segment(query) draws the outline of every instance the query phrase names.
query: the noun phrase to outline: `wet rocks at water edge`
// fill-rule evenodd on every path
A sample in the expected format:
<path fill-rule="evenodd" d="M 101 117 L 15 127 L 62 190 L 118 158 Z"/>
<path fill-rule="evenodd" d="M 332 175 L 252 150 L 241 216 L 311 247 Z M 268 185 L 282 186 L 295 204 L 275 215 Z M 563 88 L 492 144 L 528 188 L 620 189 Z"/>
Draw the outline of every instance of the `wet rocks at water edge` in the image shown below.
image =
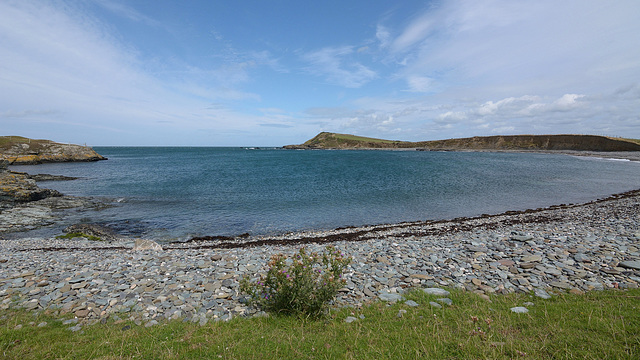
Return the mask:
<path fill-rule="evenodd" d="M 247 305 L 245 296 L 239 290 L 239 280 L 245 276 L 254 277 L 267 271 L 269 258 L 276 254 L 294 255 L 302 245 L 313 251 L 322 252 L 326 242 L 332 241 L 339 250 L 353 258 L 344 275 L 346 283 L 333 302 L 334 306 L 363 306 L 372 301 L 395 302 L 407 307 L 424 306 L 436 311 L 445 311 L 453 302 L 447 289 L 473 292 L 488 300 L 491 295 L 525 291 L 542 302 L 560 292 L 579 294 L 589 291 L 640 287 L 640 198 L 637 194 L 583 205 L 504 215 L 428 223 L 415 223 L 342 229 L 325 232 L 286 234 L 278 237 L 241 239 L 233 242 L 195 241 L 183 244 L 156 244 L 128 239 L 97 242 L 84 239 L 24 239 L 0 241 L 0 309 L 19 307 L 35 311 L 49 310 L 59 314 L 70 314 L 78 320 L 68 324 L 70 331 L 81 331 L 85 325 L 107 320 L 118 322 L 130 320 L 143 326 L 153 326 L 166 319 L 179 319 L 205 325 L 210 321 L 222 321 L 244 316 L 265 316 L 263 312 Z M 420 289 L 429 296 L 428 303 L 419 304 L 405 298 L 410 289 Z"/>

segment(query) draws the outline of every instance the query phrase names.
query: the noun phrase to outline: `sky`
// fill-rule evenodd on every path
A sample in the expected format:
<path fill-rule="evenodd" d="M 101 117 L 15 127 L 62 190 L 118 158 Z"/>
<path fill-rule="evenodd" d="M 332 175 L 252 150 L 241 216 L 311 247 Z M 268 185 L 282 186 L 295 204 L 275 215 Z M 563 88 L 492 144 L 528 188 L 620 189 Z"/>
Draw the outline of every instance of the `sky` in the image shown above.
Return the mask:
<path fill-rule="evenodd" d="M 0 0 L 0 135 L 15 135 L 96 146 L 277 146 L 301 143 L 324 131 L 396 140 L 417 141 L 476 136 L 526 134 L 587 134 L 640 138 L 640 0 L 475 0 L 393 1 L 379 0 L 327 1 L 273 0 L 267 1 L 147 0 Z"/>

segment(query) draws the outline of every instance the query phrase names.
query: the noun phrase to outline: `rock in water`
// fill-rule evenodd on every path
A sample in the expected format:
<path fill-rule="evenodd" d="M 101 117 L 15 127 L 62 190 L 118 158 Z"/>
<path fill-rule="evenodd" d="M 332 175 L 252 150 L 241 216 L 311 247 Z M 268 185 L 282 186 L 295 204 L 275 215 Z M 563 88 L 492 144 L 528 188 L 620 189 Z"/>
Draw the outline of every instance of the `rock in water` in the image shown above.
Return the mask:
<path fill-rule="evenodd" d="M 104 241 L 111 241 L 118 240 L 118 236 L 110 229 L 99 225 L 93 224 L 77 224 L 67 227 L 62 231 L 68 234 L 77 233 L 97 237 Z"/>
<path fill-rule="evenodd" d="M 30 179 L 27 174 L 10 171 L 6 169 L 7 162 L 3 160 L 0 160 L 0 201 L 5 201 L 11 203 L 21 203 L 40 200 L 50 197 L 62 196 L 62 194 L 54 190 L 39 188 L 34 180 Z"/>

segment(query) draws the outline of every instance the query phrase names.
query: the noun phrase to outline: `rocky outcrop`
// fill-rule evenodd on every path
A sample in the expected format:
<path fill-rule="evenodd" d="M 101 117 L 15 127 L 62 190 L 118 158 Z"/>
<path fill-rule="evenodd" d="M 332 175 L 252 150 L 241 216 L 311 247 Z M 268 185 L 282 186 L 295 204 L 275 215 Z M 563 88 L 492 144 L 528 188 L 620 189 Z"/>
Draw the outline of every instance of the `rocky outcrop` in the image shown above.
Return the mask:
<path fill-rule="evenodd" d="M 7 203 L 21 203 L 40 200 L 45 198 L 57 196 L 63 196 L 58 191 L 47 189 L 43 189 L 38 187 L 35 180 L 31 179 L 27 174 L 9 171 L 7 168 L 8 162 L 5 160 L 0 160 L 0 202 Z"/>
<path fill-rule="evenodd" d="M 106 158 L 102 156 L 89 147 L 85 146 L 70 144 L 62 144 L 47 140 L 37 140 L 14 136 L 2 136 L 0 139 L 0 158 L 5 160 L 12 165 L 28 165 L 57 162 L 84 162 L 106 160 Z"/>
<path fill-rule="evenodd" d="M 67 234 L 81 234 L 93 237 L 98 238 L 103 241 L 115 241 L 121 239 L 115 232 L 108 228 L 100 225 L 94 224 L 75 224 L 65 228 L 63 231 Z"/>

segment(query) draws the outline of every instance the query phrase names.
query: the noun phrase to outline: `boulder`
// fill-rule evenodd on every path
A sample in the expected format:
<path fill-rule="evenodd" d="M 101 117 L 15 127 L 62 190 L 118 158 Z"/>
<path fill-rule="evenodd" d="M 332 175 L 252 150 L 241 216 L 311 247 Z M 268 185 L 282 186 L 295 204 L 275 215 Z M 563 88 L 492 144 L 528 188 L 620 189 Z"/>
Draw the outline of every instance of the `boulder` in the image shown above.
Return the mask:
<path fill-rule="evenodd" d="M 135 251 L 144 251 L 148 250 L 159 251 L 163 251 L 162 246 L 154 241 L 146 239 L 136 239 L 135 242 L 133 249 Z"/>

